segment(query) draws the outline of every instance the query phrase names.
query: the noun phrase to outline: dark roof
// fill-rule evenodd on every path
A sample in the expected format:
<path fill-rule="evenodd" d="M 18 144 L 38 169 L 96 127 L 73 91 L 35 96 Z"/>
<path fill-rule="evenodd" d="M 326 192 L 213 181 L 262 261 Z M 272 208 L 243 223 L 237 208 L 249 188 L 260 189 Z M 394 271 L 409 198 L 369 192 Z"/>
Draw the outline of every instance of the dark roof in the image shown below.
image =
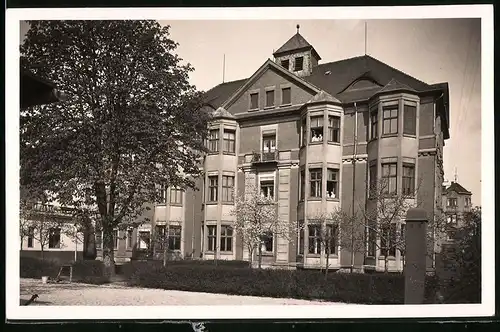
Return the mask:
<path fill-rule="evenodd" d="M 216 86 L 205 93 L 205 102 L 211 104 L 216 109 L 220 106 L 248 80 L 246 79 L 241 79 L 239 80 L 222 83 Z"/>
<path fill-rule="evenodd" d="M 407 85 L 403 84 L 398 81 L 394 79 L 393 79 L 383 87 L 379 92 L 389 92 L 394 91 L 403 90 L 416 91 Z"/>
<path fill-rule="evenodd" d="M 452 191 L 454 191 L 459 194 L 464 194 L 471 195 L 472 193 L 456 182 L 451 182 L 451 185 L 447 188 L 446 189 L 444 193 L 447 194 Z"/>
<path fill-rule="evenodd" d="M 275 56 L 281 54 L 301 49 L 314 49 L 312 45 L 307 42 L 304 37 L 297 32 L 294 36 L 293 36 L 283 45 L 276 51 L 272 54 L 275 55 Z M 316 53 L 317 57 L 320 59 L 319 55 Z"/>
<path fill-rule="evenodd" d="M 369 98 L 376 92 L 380 90 L 380 88 L 343 92 L 351 83 L 357 79 L 368 75 L 374 80 L 383 86 L 385 86 L 393 80 L 418 92 L 433 90 L 442 86 L 432 86 L 421 81 L 374 58 L 367 55 L 321 64 L 313 68 L 311 75 L 301 78 L 335 97 L 344 103 Z M 242 86 L 245 83 L 246 79 L 220 84 L 207 92 L 207 101 L 210 101 L 217 108 Z M 331 74 L 325 75 L 326 72 Z"/>
<path fill-rule="evenodd" d="M 56 87 L 54 83 L 35 75 L 27 70 L 23 70 L 20 79 L 20 104 L 21 108 L 25 108 L 36 105 L 40 105 L 47 104 L 59 101 L 59 99 L 57 95 L 54 91 Z"/>

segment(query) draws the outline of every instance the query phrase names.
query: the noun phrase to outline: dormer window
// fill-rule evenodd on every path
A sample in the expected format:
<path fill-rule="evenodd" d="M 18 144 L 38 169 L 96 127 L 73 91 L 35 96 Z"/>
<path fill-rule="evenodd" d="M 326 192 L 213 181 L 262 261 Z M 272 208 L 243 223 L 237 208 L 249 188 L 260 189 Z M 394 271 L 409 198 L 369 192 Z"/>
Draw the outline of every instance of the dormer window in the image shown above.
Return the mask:
<path fill-rule="evenodd" d="M 281 62 L 281 66 L 288 70 L 289 70 L 289 63 L 290 63 L 289 59 L 285 59 L 287 60 L 282 60 Z"/>
<path fill-rule="evenodd" d="M 295 66 L 294 71 L 302 71 L 303 69 L 303 62 L 304 58 L 302 57 L 297 57 L 295 60 Z"/>

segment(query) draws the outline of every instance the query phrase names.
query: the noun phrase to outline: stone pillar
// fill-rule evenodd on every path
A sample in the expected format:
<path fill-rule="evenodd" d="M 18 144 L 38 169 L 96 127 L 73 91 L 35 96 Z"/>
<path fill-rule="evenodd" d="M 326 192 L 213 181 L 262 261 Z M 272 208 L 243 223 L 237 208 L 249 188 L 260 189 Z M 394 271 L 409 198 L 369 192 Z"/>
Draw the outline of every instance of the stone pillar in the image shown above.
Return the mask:
<path fill-rule="evenodd" d="M 427 248 L 426 243 L 427 221 L 427 215 L 425 210 L 418 208 L 408 209 L 406 220 L 406 233 L 405 237 L 406 251 L 406 263 L 404 268 L 405 282 L 405 287 L 404 304 L 422 304 L 424 299 L 425 280 L 426 272 L 426 258 Z"/>

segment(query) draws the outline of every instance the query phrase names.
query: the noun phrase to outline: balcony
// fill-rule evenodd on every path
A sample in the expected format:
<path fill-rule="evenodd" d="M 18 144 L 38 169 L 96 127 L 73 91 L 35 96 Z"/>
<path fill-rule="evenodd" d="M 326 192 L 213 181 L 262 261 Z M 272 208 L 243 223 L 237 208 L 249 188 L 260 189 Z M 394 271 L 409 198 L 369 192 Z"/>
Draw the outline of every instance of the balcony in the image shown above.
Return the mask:
<path fill-rule="evenodd" d="M 256 165 L 257 164 L 268 164 L 277 163 L 278 161 L 278 156 L 279 152 L 277 150 L 273 151 L 268 151 L 254 152 L 252 155 L 252 161 L 251 159 L 252 164 Z"/>

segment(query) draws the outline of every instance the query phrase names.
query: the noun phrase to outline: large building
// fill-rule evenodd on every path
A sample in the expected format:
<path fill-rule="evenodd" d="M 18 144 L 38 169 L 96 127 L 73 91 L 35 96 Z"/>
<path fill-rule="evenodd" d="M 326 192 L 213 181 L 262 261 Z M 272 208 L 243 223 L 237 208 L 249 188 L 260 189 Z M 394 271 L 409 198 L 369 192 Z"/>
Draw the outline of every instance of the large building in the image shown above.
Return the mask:
<path fill-rule="evenodd" d="M 220 84 L 206 92 L 206 101 L 218 109 L 210 126 L 209 151 L 203 161 L 204 176 L 197 183 L 198 190 L 181 191 L 171 187 L 164 191 L 164 201 L 153 208 L 152 222 L 117 240 L 116 258 L 130 258 L 137 249 L 146 250 L 154 234 L 168 232 L 168 251 L 182 258 L 186 256 L 235 260 L 248 259 L 248 253 L 232 227 L 235 217 L 230 213 L 234 206 L 234 195 L 241 193 L 248 184 L 257 185 L 262 192 L 275 198 L 280 218 L 306 226 L 293 242 L 277 237 L 265 245 L 263 264 L 269 266 L 316 268 L 324 264 L 326 256 L 318 241 L 318 230 L 309 222 L 318 211 L 329 212 L 339 207 L 348 212 L 369 206 L 368 183 L 377 179 L 386 179 L 395 193 L 408 193 L 418 187 L 414 200 L 427 211 L 430 220 L 435 219 L 442 203 L 443 166 L 442 161 L 444 141 L 449 138 L 449 95 L 447 83 L 427 84 L 367 55 L 322 64 L 319 53 L 297 32 L 266 61 L 248 78 Z M 371 242 L 381 239 L 370 239 L 366 244 L 366 253 L 355 253 L 353 262 L 349 251 L 336 246 L 331 249 L 329 268 L 336 269 L 353 265 L 358 268 L 383 269 L 384 257 Z M 402 269 L 401 253 L 395 250 L 389 258 L 389 270 L 397 271 Z M 405 220 L 397 222 L 398 233 Z M 428 267 L 433 268 L 433 260 L 429 258 Z M 162 247 L 154 252 L 161 253 Z"/>

